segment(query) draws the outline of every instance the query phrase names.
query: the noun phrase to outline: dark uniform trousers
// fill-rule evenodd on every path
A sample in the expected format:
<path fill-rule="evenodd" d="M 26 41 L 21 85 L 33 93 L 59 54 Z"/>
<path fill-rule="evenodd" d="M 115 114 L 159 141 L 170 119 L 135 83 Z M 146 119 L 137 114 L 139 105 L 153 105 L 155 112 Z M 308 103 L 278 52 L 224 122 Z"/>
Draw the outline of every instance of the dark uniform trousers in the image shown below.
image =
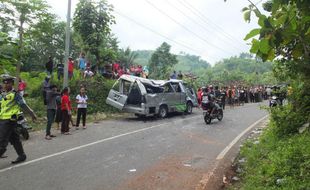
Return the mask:
<path fill-rule="evenodd" d="M 19 135 L 16 130 L 17 123 L 16 121 L 6 120 L 0 120 L 0 158 L 5 152 L 9 141 L 12 144 L 16 152 L 19 156 L 21 156 L 25 154 L 24 151 Z"/>

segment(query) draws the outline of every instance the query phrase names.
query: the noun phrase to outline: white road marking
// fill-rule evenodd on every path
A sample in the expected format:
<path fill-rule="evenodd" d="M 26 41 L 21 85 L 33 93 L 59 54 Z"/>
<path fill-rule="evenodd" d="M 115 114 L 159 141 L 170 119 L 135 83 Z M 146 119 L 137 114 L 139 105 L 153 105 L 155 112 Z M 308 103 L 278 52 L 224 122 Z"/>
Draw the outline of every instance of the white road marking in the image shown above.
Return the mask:
<path fill-rule="evenodd" d="M 168 122 L 145 128 L 122 134 L 107 138 L 103 139 L 87 144 L 79 146 L 66 150 L 39 158 L 25 162 L 24 162 L 20 164 L 5 168 L 0 170 L 0 174 L 1 173 L 17 168 L 31 164 L 37 162 L 53 157 L 68 153 L 73 151 L 88 147 L 94 145 L 108 141 L 116 139 L 122 137 L 130 135 L 144 131 L 150 130 L 151 129 L 156 128 L 173 123 L 175 121 L 171 121 L 169 122 Z M 179 120 L 178 121 L 178 122 L 191 119 L 198 117 L 201 117 L 201 115 L 196 115 L 198 116 L 195 116 Z"/>
<path fill-rule="evenodd" d="M 217 156 L 216 160 L 220 160 L 224 158 L 224 157 L 227 153 L 241 138 L 241 137 L 254 127 L 260 122 L 262 121 L 268 117 L 268 115 L 265 116 L 257 121 L 251 125 L 236 137 L 222 152 Z"/>

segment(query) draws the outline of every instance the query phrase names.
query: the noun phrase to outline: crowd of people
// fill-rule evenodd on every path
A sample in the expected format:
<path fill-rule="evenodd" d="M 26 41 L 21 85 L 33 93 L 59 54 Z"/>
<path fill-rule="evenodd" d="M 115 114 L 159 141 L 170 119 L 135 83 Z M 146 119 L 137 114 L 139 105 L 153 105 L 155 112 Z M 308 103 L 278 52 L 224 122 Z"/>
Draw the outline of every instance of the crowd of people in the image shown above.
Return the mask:
<path fill-rule="evenodd" d="M 67 61 L 68 67 L 68 78 L 71 80 L 74 76 L 74 68 L 77 67 L 78 71 L 79 69 L 80 75 L 79 76 L 83 78 L 92 78 L 95 74 L 96 71 L 95 66 L 97 65 L 91 65 L 90 61 L 85 58 L 85 54 L 82 52 L 79 57 L 74 61 L 75 60 L 71 57 L 69 57 Z M 60 81 L 64 74 L 64 64 L 61 62 L 60 62 L 55 65 L 51 56 L 50 56 L 48 61 L 45 65 L 46 73 L 47 71 L 48 76 L 52 76 L 53 71 L 56 67 L 57 73 L 57 79 Z"/>
<path fill-rule="evenodd" d="M 72 105 L 74 103 L 70 99 L 70 89 L 67 87 L 60 91 L 56 85 L 50 84 L 50 78 L 51 77 L 47 76 L 44 81 L 42 87 L 43 97 L 44 103 L 47 108 L 47 120 L 46 133 L 45 140 L 51 140 L 56 135 L 51 134 L 51 128 L 53 123 L 56 122 L 57 124 L 57 129 L 61 129 L 61 134 L 70 135 L 70 129 L 69 124 L 70 126 L 70 122 L 74 128 L 78 130 L 80 126 L 80 121 L 82 117 L 82 128 L 86 130 L 86 120 L 88 101 L 88 97 L 86 93 L 86 89 L 82 84 L 80 87 L 80 93 L 76 95 L 75 102 L 77 106 L 75 110 Z M 72 112 L 77 110 L 77 119 L 75 125 L 72 119 Z M 61 127 L 59 126 L 61 122 Z"/>
<path fill-rule="evenodd" d="M 107 78 L 111 78 L 116 79 L 120 77 L 125 74 L 139 77 L 148 78 L 149 74 L 148 68 L 147 66 L 137 65 L 130 65 L 128 68 L 123 66 L 118 62 L 116 62 L 112 64 L 108 64 L 103 68 L 105 68 L 104 71 L 105 72 L 104 76 L 110 76 Z"/>
<path fill-rule="evenodd" d="M 267 86 L 266 87 L 262 86 L 258 86 L 246 87 L 241 85 L 237 86 L 222 86 L 224 87 L 214 86 L 214 88 L 211 84 L 210 86 L 198 88 L 197 95 L 199 105 L 201 106 L 202 99 L 205 93 L 214 93 L 214 96 L 220 100 L 222 105 L 223 105 L 223 109 L 225 109 L 225 105 L 227 104 L 231 107 L 243 105 L 246 103 L 252 103 L 261 102 L 264 100 L 266 100 L 271 97 L 273 90 L 271 87 Z"/>
<path fill-rule="evenodd" d="M 119 62 L 115 62 L 111 64 L 107 64 L 100 66 L 96 65 L 92 65 L 90 61 L 86 59 L 85 54 L 82 52 L 79 57 L 74 61 L 72 57 L 68 57 L 68 78 L 71 79 L 74 77 L 74 69 L 76 68 L 78 69 L 80 74 L 79 76 L 85 78 L 91 78 L 97 73 L 107 78 L 111 78 L 116 79 L 120 77 L 124 74 L 132 75 L 135 76 L 139 77 L 148 78 L 149 74 L 149 71 L 147 66 L 137 65 L 130 65 L 129 67 L 121 66 L 122 64 Z M 61 61 L 55 65 L 51 56 L 48 61 L 45 65 L 46 73 L 47 71 L 48 76 L 52 76 L 52 74 L 55 67 L 57 71 L 57 77 L 60 81 L 64 74 L 64 65 Z"/>

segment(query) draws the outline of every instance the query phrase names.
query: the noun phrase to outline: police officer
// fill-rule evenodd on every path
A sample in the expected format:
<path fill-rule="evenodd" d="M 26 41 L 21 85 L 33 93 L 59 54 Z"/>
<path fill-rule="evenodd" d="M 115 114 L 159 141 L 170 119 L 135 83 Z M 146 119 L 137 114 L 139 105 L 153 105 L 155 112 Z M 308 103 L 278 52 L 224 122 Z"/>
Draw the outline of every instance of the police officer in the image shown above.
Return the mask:
<path fill-rule="evenodd" d="M 22 110 L 27 113 L 30 114 L 33 120 L 36 120 L 36 116 L 26 103 L 22 96 L 13 89 L 14 81 L 15 77 L 7 75 L 2 76 L 3 80 L 3 90 L 1 102 L 0 121 L 0 156 L 2 159 L 9 141 L 12 144 L 18 156 L 16 160 L 11 163 L 16 164 L 22 162 L 26 160 L 26 155 L 23 148 L 19 135 L 16 130 L 17 122 L 17 116 Z"/>

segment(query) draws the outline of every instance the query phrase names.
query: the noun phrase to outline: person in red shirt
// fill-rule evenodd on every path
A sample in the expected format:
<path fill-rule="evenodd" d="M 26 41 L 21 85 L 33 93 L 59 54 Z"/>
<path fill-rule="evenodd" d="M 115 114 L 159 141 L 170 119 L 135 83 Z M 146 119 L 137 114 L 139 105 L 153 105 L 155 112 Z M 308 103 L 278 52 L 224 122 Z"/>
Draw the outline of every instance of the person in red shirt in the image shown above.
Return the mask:
<path fill-rule="evenodd" d="M 61 133 L 65 135 L 69 135 L 72 133 L 69 133 L 69 124 L 71 116 L 71 112 L 72 108 L 71 107 L 71 103 L 69 93 L 69 88 L 67 87 L 63 89 L 63 94 L 61 100 L 62 119 L 61 129 Z"/>
<path fill-rule="evenodd" d="M 21 96 L 23 96 L 25 91 L 25 89 L 27 85 L 25 81 L 23 81 L 20 77 L 19 79 L 18 92 L 19 92 Z"/>
<path fill-rule="evenodd" d="M 197 96 L 199 107 L 201 107 L 202 97 L 202 90 L 203 89 L 199 88 L 198 87 Z"/>
<path fill-rule="evenodd" d="M 72 58 L 73 57 L 69 57 L 68 64 L 68 76 L 70 80 L 71 80 L 73 76 L 74 66 L 74 62 Z"/>

